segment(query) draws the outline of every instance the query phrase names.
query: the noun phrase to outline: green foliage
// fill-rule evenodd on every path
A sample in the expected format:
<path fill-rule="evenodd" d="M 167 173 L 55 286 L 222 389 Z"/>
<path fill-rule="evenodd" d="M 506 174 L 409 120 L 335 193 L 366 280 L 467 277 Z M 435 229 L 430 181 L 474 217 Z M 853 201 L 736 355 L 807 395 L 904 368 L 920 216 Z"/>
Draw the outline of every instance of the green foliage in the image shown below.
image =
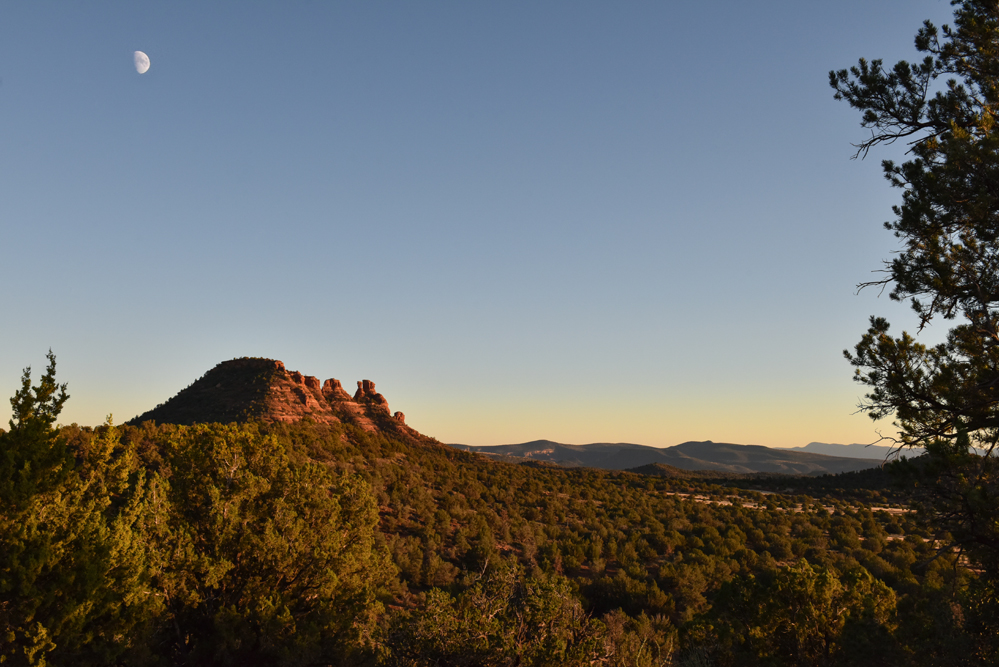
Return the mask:
<path fill-rule="evenodd" d="M 675 664 L 677 641 L 677 632 L 668 619 L 662 616 L 650 616 L 640 613 L 633 618 L 618 610 L 604 615 L 601 619 L 605 626 L 603 663 L 615 667 L 668 667 Z"/>
<path fill-rule="evenodd" d="M 911 491 L 894 489 L 890 510 L 869 507 L 868 500 L 888 501 L 856 475 L 823 479 L 734 480 L 742 489 L 712 479 L 651 477 L 595 470 L 524 466 L 492 461 L 426 440 L 404 440 L 339 424 L 201 424 L 186 426 L 148 423 L 117 428 L 51 427 L 37 440 L 61 451 L 51 465 L 59 469 L 17 506 L 3 507 L 0 614 L 6 629 L 2 656 L 12 664 L 217 664 L 606 665 L 781 664 L 818 655 L 817 662 L 852 666 L 873 655 L 883 665 L 958 663 L 988 655 L 992 589 L 961 566 L 956 554 L 936 554 L 933 534 L 896 505 Z M 788 634 L 788 617 L 804 627 L 834 615 L 826 637 Z M 757 492 L 769 484 L 796 495 Z M 871 479 L 875 489 L 887 489 L 884 479 Z"/>
<path fill-rule="evenodd" d="M 117 431 L 109 421 L 74 471 L 63 436 L 53 425 L 66 398 L 65 387 L 55 384 L 55 357 L 50 353 L 48 370 L 37 387 L 30 387 L 30 370 L 25 371 L 22 389 L 13 398 L 14 415 L 9 432 L 0 434 L 0 452 L 6 469 L 0 517 L 0 661 L 14 665 L 39 665 L 68 662 L 104 664 L 132 648 L 133 636 L 157 602 L 145 592 L 144 549 L 135 529 L 147 501 L 144 475 L 132 475 L 133 457 L 119 442 Z"/>
<path fill-rule="evenodd" d="M 367 634 L 378 611 L 377 594 L 394 573 L 384 553 L 374 548 L 374 531 L 378 516 L 367 486 L 355 477 L 316 463 L 293 464 L 276 438 L 262 435 L 253 425 L 196 425 L 171 431 L 162 458 L 171 471 L 160 487 L 170 501 L 162 510 L 154 586 L 167 602 L 168 618 L 161 619 L 158 643 L 168 646 L 173 660 L 202 664 L 310 664 L 318 660 L 345 659 Z"/>
<path fill-rule="evenodd" d="M 55 356 L 50 350 L 47 356 L 49 362 L 45 373 L 37 386 L 32 387 L 30 367 L 24 369 L 21 388 L 10 400 L 13 415 L 9 423 L 11 429 L 2 435 L 3 446 L 0 450 L 0 503 L 7 507 L 24 502 L 36 494 L 53 489 L 65 480 L 73 463 L 54 425 L 68 397 L 65 384 L 59 386 L 55 380 Z"/>
<path fill-rule="evenodd" d="M 925 446 L 940 476 L 938 504 L 931 512 L 941 528 L 992 577 L 999 576 L 999 530 L 996 523 L 999 495 L 994 448 L 999 441 L 999 194 L 999 135 L 995 121 L 999 110 L 999 6 L 988 0 L 955 1 L 955 26 L 938 29 L 927 21 L 916 37 L 916 50 L 926 55 L 917 65 L 902 61 L 887 71 L 880 61 L 861 61 L 854 69 L 829 73 L 836 96 L 863 112 L 862 125 L 871 130 L 871 137 L 858 147 L 863 155 L 875 145 L 905 139 L 912 158 L 900 165 L 885 160 L 883 173 L 892 185 L 903 190 L 902 203 L 894 208 L 895 219 L 885 225 L 900 241 L 902 248 L 885 267 L 886 278 L 873 284 L 891 286 L 891 299 L 909 301 L 924 327 L 938 318 L 950 321 L 946 342 L 928 348 L 906 332 L 895 338 L 886 319 L 872 317 L 870 328 L 847 359 L 856 367 L 856 379 L 870 388 L 862 407 L 875 419 L 894 415 L 902 446 Z M 984 456 L 970 455 L 971 444 L 985 451 Z"/>
<path fill-rule="evenodd" d="M 885 267 L 886 278 L 874 284 L 891 287 L 892 300 L 909 300 L 923 327 L 938 319 L 949 321 L 946 341 L 930 348 L 906 332 L 894 337 L 886 319 L 871 317 L 870 329 L 847 357 L 856 368 L 856 379 L 870 389 L 862 406 L 874 420 L 894 415 L 902 446 L 925 446 L 926 459 L 910 467 L 921 515 L 940 537 L 941 556 L 952 558 L 954 551 L 971 560 L 984 575 L 971 588 L 979 592 L 963 600 L 969 612 L 994 607 L 999 571 L 999 387 L 999 194 L 994 186 L 999 180 L 999 4 L 985 0 L 957 0 L 953 27 L 938 29 L 927 21 L 916 37 L 916 50 L 926 55 L 919 64 L 900 62 L 889 71 L 878 61 L 860 61 L 856 67 L 829 74 L 836 96 L 863 112 L 862 125 L 871 130 L 871 137 L 858 147 L 862 155 L 878 144 L 906 139 L 911 159 L 900 165 L 884 161 L 884 176 L 903 192 L 901 204 L 893 208 L 895 219 L 885 224 L 901 242 L 901 250 Z M 978 652 L 995 654 L 995 637 L 970 614 L 966 627 L 979 641 Z M 954 596 L 955 618 L 964 617 Z"/>
<path fill-rule="evenodd" d="M 999 664 L 999 625 L 995 622 L 999 615 L 999 594 L 995 579 L 979 579 L 973 581 L 966 592 L 963 611 L 966 615 L 969 633 L 975 638 L 975 658 L 982 664 Z"/>
<path fill-rule="evenodd" d="M 98 430 L 53 426 L 67 394 L 55 381 L 54 356 L 49 368 L 38 387 L 30 387 L 30 372 L 16 398 L 11 430 L 0 434 L 0 454 L 9 472 L 0 521 L 0 662 L 13 665 L 76 664 L 312 664 L 317 661 L 347 662 L 362 654 L 381 608 L 377 597 L 395 574 L 385 552 L 375 546 L 377 512 L 368 485 L 356 476 L 315 461 L 292 461 L 276 437 L 262 435 L 255 426 L 198 425 L 193 427 L 125 428 L 125 439 L 110 421 Z"/>
<path fill-rule="evenodd" d="M 601 638 L 602 626 L 589 618 L 574 595 L 569 581 L 562 576 L 539 573 L 526 578 L 514 567 L 501 567 L 479 577 L 456 598 L 441 589 L 430 589 L 422 609 L 396 616 L 388 630 L 386 664 L 405 666 L 430 665 L 474 665 L 484 667 L 516 664 L 536 667 L 590 665 L 602 647 Z"/>
<path fill-rule="evenodd" d="M 858 645 L 879 650 L 866 655 L 868 661 L 892 646 L 890 639 L 896 599 L 893 591 L 861 568 L 840 577 L 834 570 L 813 567 L 803 559 L 795 564 L 775 571 L 733 582 L 725 594 L 731 596 L 720 618 L 722 622 L 720 633 L 724 640 L 731 643 L 742 664 L 810 666 L 836 664 L 842 651 L 855 652 Z"/>

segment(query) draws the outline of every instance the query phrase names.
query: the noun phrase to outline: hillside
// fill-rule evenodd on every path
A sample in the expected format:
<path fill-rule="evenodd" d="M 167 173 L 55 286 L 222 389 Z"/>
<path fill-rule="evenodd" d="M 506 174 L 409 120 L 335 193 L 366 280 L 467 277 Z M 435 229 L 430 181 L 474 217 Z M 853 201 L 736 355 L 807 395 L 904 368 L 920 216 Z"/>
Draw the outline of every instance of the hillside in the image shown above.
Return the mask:
<path fill-rule="evenodd" d="M 830 666 L 973 664 L 977 628 L 923 611 L 950 608 L 950 592 L 970 577 L 955 554 L 935 552 L 935 535 L 904 507 L 906 490 L 886 494 L 892 466 L 825 478 L 690 472 L 658 462 L 632 473 L 560 466 L 536 454 L 559 452 L 557 443 L 525 443 L 522 457 L 488 457 L 446 446 L 406 428 L 362 380 L 357 397 L 313 392 L 319 380 L 288 371 L 276 360 L 240 360 L 221 364 L 176 397 L 127 426 L 19 428 L 0 435 L 4 480 L 30 474 L 40 483 L 0 486 L 10 501 L 0 504 L 0 557 L 8 573 L 24 562 L 44 563 L 41 578 L 2 580 L 15 590 L 0 588 L 0 621 L 9 629 L 0 656 L 20 657 L 34 648 L 38 628 L 51 629 L 47 665 L 342 665 L 380 667 L 441 665 L 608 666 L 825 664 Z M 726 466 L 775 465 L 781 450 L 717 443 L 686 443 L 664 451 L 701 466 L 712 456 Z M 827 627 L 804 660 L 771 660 L 802 600 L 813 610 L 812 627 Z M 961 618 L 992 619 L 966 605 Z M 621 446 L 606 444 L 595 450 L 608 457 Z M 631 455 L 651 448 L 629 445 Z"/>
<path fill-rule="evenodd" d="M 546 440 L 539 440 L 520 444 L 492 446 L 452 445 L 460 449 L 472 451 L 492 457 L 518 460 L 545 461 L 567 467 L 590 467 L 611 470 L 629 470 L 653 464 L 662 464 L 685 470 L 698 470 L 737 474 L 756 473 L 774 473 L 808 475 L 849 472 L 878 466 L 877 460 L 829 456 L 817 453 L 750 445 L 710 442 L 687 442 L 672 447 L 660 448 L 628 443 L 598 443 L 583 445 L 568 445 Z"/>

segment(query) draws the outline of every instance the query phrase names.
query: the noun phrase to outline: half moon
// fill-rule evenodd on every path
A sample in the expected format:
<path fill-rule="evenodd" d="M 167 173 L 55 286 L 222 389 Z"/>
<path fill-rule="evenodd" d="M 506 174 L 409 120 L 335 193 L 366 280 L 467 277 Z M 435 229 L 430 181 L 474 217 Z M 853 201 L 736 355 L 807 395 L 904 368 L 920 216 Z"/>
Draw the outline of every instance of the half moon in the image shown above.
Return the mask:
<path fill-rule="evenodd" d="M 141 51 L 134 51 L 134 63 L 136 71 L 140 74 L 143 74 L 149 70 L 150 66 L 150 61 L 148 55 Z"/>

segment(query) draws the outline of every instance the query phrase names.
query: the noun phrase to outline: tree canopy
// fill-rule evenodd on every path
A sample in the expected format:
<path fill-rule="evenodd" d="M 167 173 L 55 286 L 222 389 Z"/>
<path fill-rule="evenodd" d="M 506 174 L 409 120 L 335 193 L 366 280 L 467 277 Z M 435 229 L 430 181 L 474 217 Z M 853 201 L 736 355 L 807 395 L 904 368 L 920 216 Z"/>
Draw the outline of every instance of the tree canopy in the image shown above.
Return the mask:
<path fill-rule="evenodd" d="M 890 298 L 910 302 L 924 327 L 937 318 L 958 321 L 950 325 L 947 342 L 928 349 L 909 335 L 891 338 L 887 321 L 874 317 L 868 332 L 849 359 L 857 368 L 857 378 L 871 388 L 864 406 L 874 418 L 896 415 L 905 445 L 923 444 L 936 438 L 956 442 L 960 433 L 971 434 L 975 442 L 987 448 L 994 447 L 999 421 L 999 147 L 995 115 L 999 112 L 999 9 L 994 2 L 971 0 L 958 3 L 954 26 L 939 29 L 927 21 L 916 36 L 916 49 L 928 55 L 918 64 L 901 61 L 888 71 L 879 60 L 861 60 L 853 69 L 829 73 L 836 97 L 863 111 L 862 124 L 872 135 L 857 146 L 862 155 L 876 145 L 906 140 L 911 158 L 903 163 L 883 161 L 884 177 L 903 192 L 901 204 L 893 208 L 895 219 L 884 224 L 902 243 L 898 254 L 884 265 L 885 278 L 870 284 L 891 286 Z"/>
<path fill-rule="evenodd" d="M 977 586 L 955 607 L 952 592 L 976 581 L 954 553 L 934 554 L 935 536 L 899 506 L 910 492 L 887 487 L 887 470 L 817 478 L 668 478 L 599 470 L 525 466 L 491 460 L 433 442 L 405 440 L 343 424 L 276 423 L 112 425 L 93 428 L 50 424 L 32 439 L 0 434 L 0 455 L 23 462 L 52 447 L 60 450 L 44 485 L 19 486 L 17 502 L 0 504 L 0 663 L 15 665 L 522 665 L 585 664 L 627 667 L 662 667 L 673 664 L 749 665 L 798 664 L 859 665 L 982 664 L 979 638 L 994 626 L 989 589 Z"/>
<path fill-rule="evenodd" d="M 889 287 L 891 299 L 909 302 L 920 320 L 920 330 L 943 319 L 948 331 L 945 342 L 928 347 L 911 334 L 892 335 L 887 319 L 872 316 L 869 330 L 847 357 L 856 368 L 856 379 L 869 388 L 861 407 L 875 420 L 894 415 L 900 447 L 926 446 L 931 461 L 924 469 L 929 492 L 921 507 L 947 535 L 946 548 L 956 547 L 986 571 L 986 581 L 999 582 L 999 474 L 996 445 L 999 441 L 999 124 L 999 5 L 993 0 L 955 0 L 954 24 L 939 29 L 927 20 L 915 37 L 915 47 L 924 57 L 917 63 L 901 61 L 888 70 L 880 60 L 861 60 L 852 68 L 829 73 L 836 97 L 862 112 L 861 124 L 871 135 L 855 146 L 863 157 L 876 146 L 904 140 L 908 147 L 905 162 L 883 161 L 883 173 L 891 185 L 902 190 L 902 202 L 893 208 L 894 219 L 885 223 L 901 244 L 896 256 L 885 262 L 883 279 L 865 284 Z"/>

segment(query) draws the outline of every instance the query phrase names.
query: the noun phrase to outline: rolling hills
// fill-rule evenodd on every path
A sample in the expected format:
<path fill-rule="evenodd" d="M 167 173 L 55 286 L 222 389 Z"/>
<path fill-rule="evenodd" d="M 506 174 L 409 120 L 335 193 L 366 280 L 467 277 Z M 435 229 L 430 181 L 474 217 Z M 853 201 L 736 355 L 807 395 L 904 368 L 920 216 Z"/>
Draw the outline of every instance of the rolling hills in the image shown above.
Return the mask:
<path fill-rule="evenodd" d="M 700 470 L 741 474 L 750 473 L 775 473 L 809 475 L 855 471 L 875 467 L 879 464 L 877 460 L 834 456 L 805 451 L 707 441 L 699 442 L 686 442 L 672 447 L 660 448 L 628 443 L 597 443 L 582 445 L 569 445 L 546 440 L 538 440 L 519 444 L 492 446 L 452 445 L 458 448 L 494 457 L 548 462 L 568 467 L 590 467 L 611 470 L 628 470 L 658 463 L 686 470 Z"/>

